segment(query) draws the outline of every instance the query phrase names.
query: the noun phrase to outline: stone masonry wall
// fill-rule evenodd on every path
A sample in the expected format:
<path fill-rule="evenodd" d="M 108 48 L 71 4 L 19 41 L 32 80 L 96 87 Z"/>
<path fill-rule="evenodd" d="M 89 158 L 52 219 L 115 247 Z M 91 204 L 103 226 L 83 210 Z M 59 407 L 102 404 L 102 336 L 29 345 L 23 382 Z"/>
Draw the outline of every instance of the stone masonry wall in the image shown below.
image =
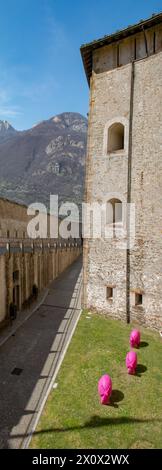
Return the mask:
<path fill-rule="evenodd" d="M 134 103 L 133 126 L 132 180 L 132 192 L 131 196 L 136 206 L 136 238 L 135 245 L 131 253 L 131 283 L 130 287 L 132 304 L 131 309 L 131 318 L 153 327 L 162 328 L 162 76 L 161 72 L 162 68 L 162 51 L 158 54 L 154 55 L 147 59 L 136 63 L 135 68 L 135 82 Z M 134 301 L 133 294 L 136 289 L 141 289 L 143 296 L 142 306 L 134 307 Z"/>
<path fill-rule="evenodd" d="M 27 206 L 23 205 L 1 198 L 0 199 L 0 238 L 4 238 L 13 239 L 17 238 L 20 239 L 28 238 L 27 227 L 31 219 L 35 218 L 35 215 L 27 215 Z M 55 216 L 51 214 L 51 218 L 48 213 L 46 221 L 46 215 L 44 215 L 44 224 L 47 220 L 47 236 L 50 237 L 50 218 L 52 227 L 58 222 Z"/>
<path fill-rule="evenodd" d="M 130 77 L 131 71 L 130 64 L 120 69 L 93 75 L 91 86 L 90 115 L 87 163 L 86 185 L 87 191 L 86 200 L 89 202 L 94 202 L 104 203 L 115 197 L 126 202 L 127 194 L 127 179 L 128 147 L 125 152 L 114 155 L 108 155 L 104 153 L 104 131 L 108 121 L 113 119 L 117 122 L 124 118 L 129 126 L 130 88 Z M 85 305 L 100 311 L 104 313 L 107 312 L 117 317 L 124 319 L 126 318 L 126 293 L 125 289 L 126 279 L 126 250 L 118 250 L 118 241 L 114 239 L 108 240 L 102 239 L 100 240 L 86 240 L 84 246 L 84 293 Z M 114 292 L 113 301 L 106 298 L 106 288 L 109 284 L 114 286 Z"/>
<path fill-rule="evenodd" d="M 27 223 L 28 223 L 30 219 L 27 215 L 27 208 L 23 205 L 22 205 L 0 198 L 0 237 L 9 238 L 15 238 L 15 233 L 17 236 L 17 238 L 25 238 L 27 235 Z M 9 232 L 8 234 L 6 233 Z"/>
<path fill-rule="evenodd" d="M 131 251 L 130 261 L 131 265 L 130 284 L 131 320 L 136 320 L 154 328 L 162 328 L 162 271 L 161 264 L 162 242 L 162 141 L 161 133 L 162 125 L 162 73 L 162 51 L 147 58 L 135 62 L 132 155 L 131 202 L 135 203 L 136 218 L 135 244 Z M 123 203 L 127 201 L 128 178 L 128 140 L 125 138 L 125 150 L 112 155 L 105 152 L 105 130 L 108 122 L 119 122 L 124 118 L 127 138 L 129 133 L 131 76 L 131 63 L 112 70 L 103 70 L 103 63 L 106 63 L 105 54 L 105 48 L 101 48 L 94 52 L 94 67 L 91 80 L 88 144 L 87 157 L 85 201 L 90 202 L 97 202 L 102 203 L 114 198 L 120 199 Z M 126 249 L 119 249 L 117 239 L 107 240 L 103 238 L 99 240 L 87 239 L 84 243 L 84 271 L 83 288 L 84 306 L 126 320 L 126 284 L 127 274 Z M 106 299 L 106 287 L 109 285 L 113 286 L 113 299 Z M 142 295 L 142 305 L 135 306 L 135 296 L 139 291 Z M 98 71 L 94 71 L 96 62 Z"/>

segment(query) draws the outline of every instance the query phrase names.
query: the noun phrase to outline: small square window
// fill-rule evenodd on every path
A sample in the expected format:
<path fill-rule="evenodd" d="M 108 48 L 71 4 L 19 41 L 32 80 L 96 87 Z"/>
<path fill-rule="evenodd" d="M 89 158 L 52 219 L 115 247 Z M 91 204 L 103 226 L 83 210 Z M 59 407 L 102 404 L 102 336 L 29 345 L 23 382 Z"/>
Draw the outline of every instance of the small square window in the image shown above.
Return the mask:
<path fill-rule="evenodd" d="M 107 286 L 106 291 L 106 293 L 107 299 L 111 300 L 113 297 L 113 287 L 109 286 Z"/>
<path fill-rule="evenodd" d="M 141 306 L 143 302 L 143 298 L 142 294 L 138 293 L 135 293 L 135 306 Z"/>

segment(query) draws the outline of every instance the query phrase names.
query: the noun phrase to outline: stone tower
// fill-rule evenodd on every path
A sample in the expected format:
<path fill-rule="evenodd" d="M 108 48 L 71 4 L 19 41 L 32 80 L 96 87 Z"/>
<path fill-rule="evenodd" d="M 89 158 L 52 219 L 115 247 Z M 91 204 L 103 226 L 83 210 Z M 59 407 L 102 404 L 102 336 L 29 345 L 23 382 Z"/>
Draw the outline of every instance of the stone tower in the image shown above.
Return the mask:
<path fill-rule="evenodd" d="M 125 29 L 81 47 L 81 53 L 86 74 L 90 87 L 90 103 L 85 192 L 85 202 L 103 204 L 106 209 L 105 216 L 106 226 L 111 235 L 105 237 L 102 230 L 101 237 L 96 238 L 92 235 L 84 240 L 84 306 L 127 321 L 136 320 L 141 323 L 156 328 L 162 328 L 162 13 Z M 130 229 L 134 234 L 130 243 Z"/>

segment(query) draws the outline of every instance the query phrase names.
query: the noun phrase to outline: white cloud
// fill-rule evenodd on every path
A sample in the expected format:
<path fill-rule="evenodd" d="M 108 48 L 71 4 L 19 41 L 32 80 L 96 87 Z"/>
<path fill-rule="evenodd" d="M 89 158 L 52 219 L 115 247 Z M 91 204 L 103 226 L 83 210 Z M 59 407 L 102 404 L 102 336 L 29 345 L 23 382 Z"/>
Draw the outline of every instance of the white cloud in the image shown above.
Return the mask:
<path fill-rule="evenodd" d="M 16 109 L 12 108 L 14 109 L 12 109 L 8 107 L 3 107 L 1 108 L 0 106 L 0 118 L 3 117 L 12 118 L 20 115 L 24 115 L 23 114 L 20 110 Z"/>

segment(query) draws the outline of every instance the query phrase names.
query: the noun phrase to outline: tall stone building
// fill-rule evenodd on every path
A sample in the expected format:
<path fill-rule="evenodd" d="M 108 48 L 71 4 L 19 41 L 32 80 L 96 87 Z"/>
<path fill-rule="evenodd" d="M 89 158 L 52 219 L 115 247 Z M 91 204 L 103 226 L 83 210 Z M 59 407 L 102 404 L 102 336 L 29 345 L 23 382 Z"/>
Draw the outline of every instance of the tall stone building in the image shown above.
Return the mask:
<path fill-rule="evenodd" d="M 81 47 L 81 53 L 87 78 L 90 85 L 90 101 L 89 124 L 85 190 L 85 202 L 106 204 L 106 225 L 110 235 L 96 238 L 92 236 L 84 240 L 84 306 L 127 321 L 136 320 L 141 323 L 156 328 L 162 328 L 162 13 L 128 28 Z M 135 238 L 130 242 L 130 234 L 133 213 L 135 217 Z"/>

